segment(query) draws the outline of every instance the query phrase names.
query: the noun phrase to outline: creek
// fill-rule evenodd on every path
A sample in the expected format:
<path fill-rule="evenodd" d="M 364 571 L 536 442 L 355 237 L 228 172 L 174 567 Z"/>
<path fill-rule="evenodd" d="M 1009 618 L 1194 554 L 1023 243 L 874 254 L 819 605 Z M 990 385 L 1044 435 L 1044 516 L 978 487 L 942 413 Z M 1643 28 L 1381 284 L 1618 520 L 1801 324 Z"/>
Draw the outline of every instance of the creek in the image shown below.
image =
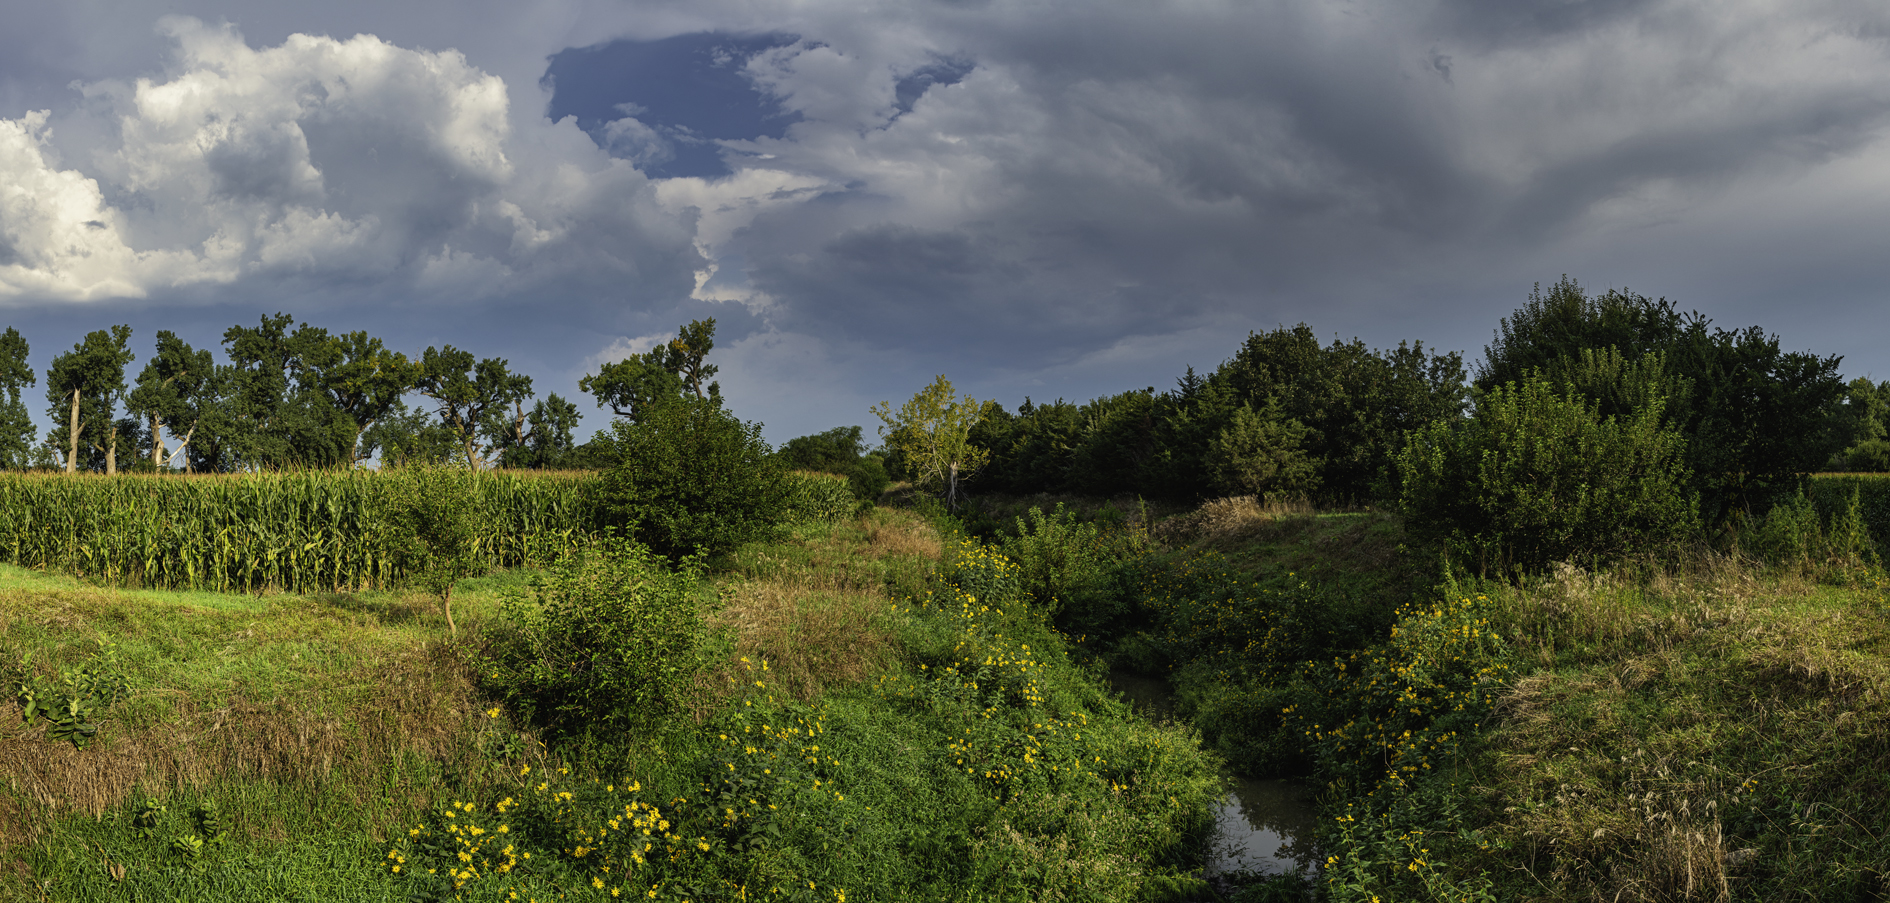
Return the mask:
<path fill-rule="evenodd" d="M 1210 843 L 1206 869 L 1208 877 L 1242 871 L 1265 874 L 1300 873 L 1312 879 L 1320 868 L 1313 834 L 1317 820 L 1314 792 L 1301 782 L 1281 779 L 1255 779 L 1229 775 L 1233 788 L 1216 804 L 1216 832 Z M 1110 684 L 1148 719 L 1175 720 L 1173 688 L 1161 677 L 1116 670 L 1109 675 Z"/>

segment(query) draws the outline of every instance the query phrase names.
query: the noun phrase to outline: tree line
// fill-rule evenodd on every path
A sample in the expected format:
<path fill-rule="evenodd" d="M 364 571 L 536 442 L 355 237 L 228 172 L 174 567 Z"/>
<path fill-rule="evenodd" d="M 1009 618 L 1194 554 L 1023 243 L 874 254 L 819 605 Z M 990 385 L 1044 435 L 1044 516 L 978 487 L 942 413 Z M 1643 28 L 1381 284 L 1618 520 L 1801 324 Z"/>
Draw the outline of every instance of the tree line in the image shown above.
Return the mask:
<path fill-rule="evenodd" d="M 1305 324 L 1251 334 L 1231 358 L 1204 376 L 1189 368 L 1167 392 L 1147 387 L 1079 404 L 1025 400 L 1014 412 L 995 402 L 957 396 L 943 376 L 897 411 L 878 405 L 886 468 L 953 499 L 967 482 L 984 492 L 1118 494 L 1186 500 L 1233 494 L 1307 498 L 1329 504 L 1375 504 L 1405 509 L 1416 533 L 1498 566 L 1613 553 L 1637 542 L 1725 534 L 1802 490 L 1806 474 L 1822 470 L 1890 472 L 1890 382 L 1840 378 L 1841 357 L 1783 350 L 1777 337 L 1756 326 L 1728 330 L 1667 300 L 1616 289 L 1592 295 L 1566 275 L 1502 320 L 1471 374 L 1459 353 L 1438 353 L 1415 342 L 1375 351 L 1359 341 L 1322 343 Z"/>
<path fill-rule="evenodd" d="M 24 336 L 10 326 L 0 339 L 0 467 L 109 473 L 162 470 L 180 465 L 188 472 L 347 468 L 377 457 L 384 463 L 451 462 L 474 468 L 586 468 L 614 464 L 605 433 L 580 446 L 572 439 L 579 420 L 578 406 L 554 393 L 536 399 L 531 376 L 512 372 L 507 361 L 445 345 L 410 358 L 363 331 L 334 333 L 278 312 L 253 326 L 232 326 L 222 335 L 222 362 L 210 348 L 194 348 L 166 329 L 156 333 L 154 349 L 133 377 L 132 328 L 125 324 L 91 332 L 47 367 L 44 388 L 52 427 L 39 442 L 22 391 L 39 384 Z M 713 318 L 682 326 L 675 341 L 605 366 L 579 383 L 601 408 L 634 422 L 663 400 L 688 395 L 720 403 L 715 367 L 703 361 L 713 346 Z"/>

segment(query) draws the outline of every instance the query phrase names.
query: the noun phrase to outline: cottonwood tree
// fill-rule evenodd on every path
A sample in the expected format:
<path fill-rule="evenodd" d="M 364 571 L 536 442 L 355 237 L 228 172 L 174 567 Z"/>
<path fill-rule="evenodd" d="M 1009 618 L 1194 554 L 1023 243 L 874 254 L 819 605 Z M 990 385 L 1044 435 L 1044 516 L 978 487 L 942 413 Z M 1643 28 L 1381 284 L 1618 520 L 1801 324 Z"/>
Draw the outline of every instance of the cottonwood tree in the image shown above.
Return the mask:
<path fill-rule="evenodd" d="M 688 394 L 720 404 L 719 382 L 704 382 L 720 370 L 704 361 L 714 344 L 715 319 L 694 320 L 680 328 L 677 338 L 644 353 L 601 366 L 599 373 L 580 379 L 580 390 L 593 395 L 599 408 L 609 408 L 615 416 L 637 421 L 647 416 L 652 406 L 665 403 Z"/>
<path fill-rule="evenodd" d="M 485 452 L 491 450 L 480 446 L 481 428 L 496 413 L 517 405 L 532 395 L 532 380 L 528 375 L 510 373 L 505 359 L 488 358 L 475 362 L 472 354 L 449 345 L 441 349 L 429 347 L 416 367 L 415 390 L 436 403 L 441 423 L 457 437 L 464 450 L 469 468 L 480 469 L 485 465 Z"/>
<path fill-rule="evenodd" d="M 127 408 L 137 416 L 149 418 L 149 434 L 153 468 L 163 468 L 166 463 L 166 446 L 163 436 L 167 428 L 173 436 L 180 436 L 180 447 L 188 450 L 206 407 L 215 405 L 216 365 L 210 350 L 195 350 L 169 330 L 157 332 L 156 352 L 140 373 L 127 400 Z"/>
<path fill-rule="evenodd" d="M 18 470 L 26 469 L 31 463 L 33 438 L 36 431 L 25 404 L 20 397 L 22 387 L 37 385 L 37 376 L 27 361 L 30 346 L 16 329 L 9 327 L 0 336 L 0 393 L 4 393 L 4 400 L 0 400 L 0 467 Z"/>
<path fill-rule="evenodd" d="M 338 410 L 322 390 L 328 368 L 339 363 L 343 355 L 336 340 L 324 329 L 304 323 L 290 333 L 290 315 L 264 316 L 257 328 L 231 327 L 223 337 L 232 370 L 223 409 L 229 416 L 228 438 L 245 467 L 334 466 L 349 460 L 360 425 Z"/>
<path fill-rule="evenodd" d="M 542 469 L 559 466 L 574 447 L 572 435 L 579 421 L 579 413 L 576 405 L 553 393 L 545 399 L 537 401 L 529 411 L 524 408 L 522 399 L 515 399 L 512 412 L 496 411 L 486 421 L 484 431 L 498 460 L 503 467 Z"/>
<path fill-rule="evenodd" d="M 54 359 L 47 373 L 47 398 L 51 405 L 47 413 L 56 421 L 65 420 L 63 425 L 55 427 L 48 439 L 67 446 L 66 473 L 76 473 L 82 437 L 90 435 L 89 448 L 102 454 L 104 471 L 109 474 L 116 474 L 116 452 L 119 434 L 115 413 L 118 402 L 125 391 L 124 367 L 135 358 L 128 348 L 131 329 L 127 324 L 90 332 L 71 351 Z"/>
<path fill-rule="evenodd" d="M 972 443 L 970 436 L 992 402 L 976 400 L 968 394 L 957 398 L 949 380 L 942 375 L 894 412 L 889 402 L 881 402 L 870 410 L 884 422 L 878 430 L 886 445 L 898 451 L 908 472 L 921 488 L 942 492 L 950 509 L 956 510 L 961 495 L 960 484 L 972 477 L 989 458 L 989 451 Z"/>
<path fill-rule="evenodd" d="M 332 422 L 347 431 L 347 463 L 351 466 L 372 454 L 361 449 L 362 434 L 395 411 L 405 393 L 412 388 L 416 372 L 405 355 L 385 349 L 381 340 L 362 331 L 311 339 L 301 352 L 301 368 L 297 377 L 307 389 L 319 395 L 339 417 Z"/>

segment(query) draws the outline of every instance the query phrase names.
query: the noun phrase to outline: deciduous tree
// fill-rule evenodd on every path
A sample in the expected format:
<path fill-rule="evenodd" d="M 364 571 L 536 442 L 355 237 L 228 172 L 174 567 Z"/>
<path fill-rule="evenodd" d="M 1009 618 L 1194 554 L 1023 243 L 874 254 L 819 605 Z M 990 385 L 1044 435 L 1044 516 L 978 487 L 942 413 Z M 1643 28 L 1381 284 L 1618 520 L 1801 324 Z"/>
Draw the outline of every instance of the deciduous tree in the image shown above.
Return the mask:
<path fill-rule="evenodd" d="M 597 374 L 586 376 L 579 381 L 580 390 L 593 395 L 599 407 L 610 409 L 614 415 L 636 421 L 646 416 L 652 407 L 688 394 L 720 403 L 719 383 L 704 383 L 720 369 L 705 362 L 706 355 L 713 348 L 714 318 L 691 322 L 680 329 L 677 338 L 644 353 L 602 366 Z"/>
<path fill-rule="evenodd" d="M 475 362 L 472 354 L 449 345 L 441 349 L 429 347 L 416 367 L 415 390 L 436 402 L 441 423 L 457 437 L 464 450 L 469 468 L 478 469 L 485 465 L 487 448 L 480 446 L 481 428 L 495 413 L 517 405 L 532 395 L 532 379 L 527 375 L 510 373 L 505 359 L 489 358 Z"/>
<path fill-rule="evenodd" d="M 37 385 L 37 375 L 28 363 L 29 345 L 14 327 L 8 327 L 0 337 L 0 394 L 5 395 L 0 401 L 0 467 L 17 470 L 24 470 L 30 465 L 35 428 L 25 404 L 21 399 L 22 387 Z"/>
<path fill-rule="evenodd" d="M 72 351 L 55 358 L 47 374 L 48 413 L 57 424 L 50 439 L 67 447 L 66 472 L 76 473 L 82 437 L 88 437 L 91 449 L 99 453 L 104 471 L 115 474 L 118 432 L 115 414 L 118 403 L 125 390 L 124 367 L 135 358 L 128 348 L 131 329 L 127 324 L 90 332 Z"/>
<path fill-rule="evenodd" d="M 968 394 L 957 398 L 949 380 L 942 375 L 894 412 L 889 402 L 882 402 L 870 409 L 883 423 L 878 432 L 888 446 L 898 448 L 907 472 L 920 487 L 943 493 L 949 507 L 956 510 L 961 494 L 961 483 L 973 477 L 989 458 L 989 451 L 974 444 L 969 437 L 991 403 L 977 400 Z"/>

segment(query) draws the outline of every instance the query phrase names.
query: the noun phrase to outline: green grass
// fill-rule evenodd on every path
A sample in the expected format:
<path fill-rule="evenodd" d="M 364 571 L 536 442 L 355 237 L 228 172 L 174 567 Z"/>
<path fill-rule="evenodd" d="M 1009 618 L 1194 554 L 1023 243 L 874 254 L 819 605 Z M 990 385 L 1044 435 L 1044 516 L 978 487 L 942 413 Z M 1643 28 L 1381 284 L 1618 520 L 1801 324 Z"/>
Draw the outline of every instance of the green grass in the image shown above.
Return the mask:
<path fill-rule="evenodd" d="M 55 683 L 70 669 L 114 660 L 132 692 L 101 717 L 98 738 L 84 752 L 46 739 L 44 725 L 20 726 L 13 705 L 0 702 L 0 900 L 406 900 L 429 885 L 414 870 L 460 868 L 413 844 L 474 820 L 535 856 L 464 882 L 464 899 L 612 899 L 592 883 L 639 895 L 653 884 L 676 899 L 1159 899 L 1198 888 L 1199 836 L 1220 786 L 1216 763 L 1185 730 L 1144 723 L 1063 655 L 1062 640 L 1026 610 L 966 613 L 934 572 L 940 537 L 913 516 L 881 510 L 854 522 L 796 528 L 784 539 L 735 551 L 701 588 L 705 619 L 726 639 L 727 658 L 702 677 L 691 712 L 639 737 L 580 737 L 552 743 L 480 694 L 471 665 L 484 633 L 502 628 L 500 598 L 528 589 L 533 573 L 503 572 L 458 583 L 453 597 L 461 636 L 449 638 L 435 598 L 403 593 L 228 595 L 101 588 L 67 577 L 0 567 L 0 667 L 10 679 Z M 614 808 L 632 804 L 660 809 L 663 858 L 632 863 L 642 837 L 606 827 Z M 217 810 L 228 837 L 189 853 L 204 802 Z"/>
<path fill-rule="evenodd" d="M 1890 579 L 1852 556 L 1774 564 L 1707 553 L 1633 562 L 1597 575 L 1566 567 L 1516 584 L 1446 581 L 1396 554 L 1397 520 L 1377 514 L 1231 516 L 1217 530 L 1206 512 L 1154 532 L 1175 541 L 1147 583 L 1156 625 L 1123 648 L 1169 671 L 1179 690 L 1179 707 L 1237 766 L 1308 774 L 1327 784 L 1321 843 L 1328 858 L 1322 894 L 1330 900 L 1877 900 L 1890 898 Z M 1330 628 L 1372 610 L 1386 616 L 1376 628 L 1352 634 Z M 1294 641 L 1324 632 L 1316 650 Z"/>

